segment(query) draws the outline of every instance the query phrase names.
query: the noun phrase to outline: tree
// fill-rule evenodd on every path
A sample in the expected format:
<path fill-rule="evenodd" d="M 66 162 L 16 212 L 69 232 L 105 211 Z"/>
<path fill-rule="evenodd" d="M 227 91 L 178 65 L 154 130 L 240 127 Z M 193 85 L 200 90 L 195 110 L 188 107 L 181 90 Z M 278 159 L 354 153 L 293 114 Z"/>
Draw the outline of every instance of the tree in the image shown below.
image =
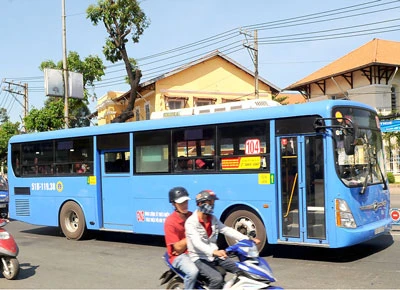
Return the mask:
<path fill-rule="evenodd" d="M 9 139 L 13 136 L 19 134 L 19 129 L 20 124 L 19 122 L 13 123 L 9 121 L 6 121 L 0 125 L 0 162 L 5 161 L 6 161 L 7 157 L 8 147 L 7 149 Z"/>
<path fill-rule="evenodd" d="M 133 110 L 137 95 L 137 89 L 142 75 L 140 70 L 136 65 L 136 61 L 128 56 L 126 45 L 130 34 L 133 43 L 138 43 L 141 35 L 150 23 L 145 14 L 140 7 L 138 1 L 134 0 L 98 0 L 97 5 L 90 5 L 87 10 L 87 16 L 95 26 L 102 21 L 109 35 L 103 48 L 103 52 L 107 60 L 113 63 L 122 60 L 124 61 L 130 87 L 130 95 L 128 105 L 119 116 L 117 116 L 111 121 L 114 123 L 124 122 L 134 116 Z"/>
<path fill-rule="evenodd" d="M 89 88 L 94 88 L 94 81 L 99 81 L 104 74 L 105 67 L 101 59 L 97 56 L 89 56 L 82 60 L 77 52 L 70 51 L 67 58 L 68 70 L 80 73 L 83 75 L 84 92 L 83 100 L 70 98 L 68 99 L 69 117 L 69 127 L 82 127 L 90 125 L 90 121 L 86 117 L 90 112 L 87 106 L 90 98 L 96 96 L 89 93 Z M 62 129 L 64 126 L 64 101 L 62 98 L 50 97 L 45 101 L 45 107 L 41 109 L 33 108 L 29 113 L 29 114 L 24 120 L 27 131 L 44 131 Z M 52 60 L 48 60 L 41 63 L 40 68 L 42 71 L 46 68 L 62 69 L 64 64 L 60 60 L 56 65 Z"/>
<path fill-rule="evenodd" d="M 27 131 L 37 131 L 39 132 L 50 131 L 64 128 L 64 120 L 63 116 L 64 108 L 64 103 L 63 99 L 59 98 L 54 98 L 46 101 L 45 106 L 41 109 L 34 108 L 30 110 L 29 115 L 24 118 L 25 127 Z"/>
<path fill-rule="evenodd" d="M 0 108 L 0 123 L 4 123 L 8 121 L 9 121 L 9 117 L 7 113 L 7 110 L 4 108 Z"/>

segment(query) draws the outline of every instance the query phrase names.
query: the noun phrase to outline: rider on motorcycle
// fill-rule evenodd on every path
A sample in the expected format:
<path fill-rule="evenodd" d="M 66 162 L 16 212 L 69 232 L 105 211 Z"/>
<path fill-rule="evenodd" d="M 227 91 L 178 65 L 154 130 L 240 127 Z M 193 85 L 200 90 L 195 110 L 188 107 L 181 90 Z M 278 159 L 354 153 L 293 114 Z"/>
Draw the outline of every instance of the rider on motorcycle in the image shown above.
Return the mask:
<path fill-rule="evenodd" d="M 165 240 L 170 263 L 185 274 L 184 281 L 184 285 L 185 289 L 193 289 L 198 275 L 199 270 L 191 260 L 187 254 L 187 245 L 184 224 L 186 220 L 192 213 L 188 208 L 189 195 L 186 189 L 182 187 L 174 187 L 169 192 L 169 201 L 174 207 L 174 212 L 168 216 L 164 224 Z"/>
<path fill-rule="evenodd" d="M 202 190 L 196 197 L 197 210 L 187 220 L 185 225 L 187 241 L 187 245 L 189 252 L 189 256 L 198 268 L 201 274 L 209 279 L 209 289 L 221 289 L 224 284 L 224 279 L 221 273 L 214 267 L 219 266 L 232 273 L 236 273 L 238 270 L 234 260 L 228 258 L 227 253 L 223 250 L 218 248 L 217 243 L 218 234 L 221 233 L 231 238 L 238 240 L 250 239 L 248 236 L 244 235 L 232 228 L 225 225 L 214 216 L 213 213 L 215 200 L 219 200 L 214 192 L 210 190 Z M 257 243 L 261 242 L 257 239 L 253 239 Z"/>

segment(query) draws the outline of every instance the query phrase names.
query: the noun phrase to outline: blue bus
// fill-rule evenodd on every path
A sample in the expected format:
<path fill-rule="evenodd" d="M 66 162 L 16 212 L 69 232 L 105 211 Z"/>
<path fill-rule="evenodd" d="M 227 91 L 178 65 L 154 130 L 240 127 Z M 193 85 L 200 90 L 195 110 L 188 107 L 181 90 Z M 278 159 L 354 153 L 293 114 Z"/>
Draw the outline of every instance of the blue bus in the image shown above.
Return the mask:
<path fill-rule="evenodd" d="M 390 197 L 384 163 L 384 154 L 378 116 L 373 108 L 361 103 L 345 100 L 331 100 L 309 103 L 226 111 L 180 117 L 179 111 L 162 113 L 175 117 L 20 135 L 10 138 L 8 150 L 10 204 L 9 209 L 11 219 L 44 226 L 59 226 L 68 239 L 81 239 L 88 230 L 95 230 L 163 235 L 163 222 L 173 209 L 167 198 L 169 189 L 178 185 L 187 188 L 192 198 L 190 208 L 195 210 L 194 197 L 202 189 L 211 189 L 221 198 L 216 204 L 215 214 L 226 224 L 248 235 L 254 235 L 262 241 L 259 246 L 262 250 L 269 244 L 286 244 L 336 248 L 357 244 L 389 232 L 391 228 L 391 219 L 389 215 Z"/>

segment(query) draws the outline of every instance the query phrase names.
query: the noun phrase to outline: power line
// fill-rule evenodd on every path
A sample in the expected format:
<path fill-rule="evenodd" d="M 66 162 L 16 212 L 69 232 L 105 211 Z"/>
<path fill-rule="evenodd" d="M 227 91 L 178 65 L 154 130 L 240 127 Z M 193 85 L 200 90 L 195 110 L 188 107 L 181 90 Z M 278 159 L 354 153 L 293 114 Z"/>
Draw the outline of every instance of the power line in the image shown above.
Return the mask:
<path fill-rule="evenodd" d="M 158 53 L 142 57 L 136 59 L 140 66 L 143 75 L 142 79 L 148 79 L 166 72 L 173 70 L 213 51 L 218 50 L 226 54 L 232 54 L 241 50 L 239 41 L 232 41 L 241 36 L 238 29 L 232 29 L 225 32 L 214 35 L 191 43 Z M 372 1 L 364 3 L 311 14 L 274 21 L 244 26 L 245 29 L 257 29 L 261 31 L 280 29 L 327 22 L 337 21 L 346 18 L 370 15 L 374 13 L 380 13 L 399 8 L 400 6 L 396 6 L 387 8 L 382 8 L 383 6 L 398 3 L 398 1 Z M 363 24 L 317 31 L 280 35 L 259 37 L 259 45 L 265 45 L 282 44 L 315 41 L 322 41 L 332 39 L 353 37 L 358 36 L 379 33 L 385 33 L 398 30 L 395 25 L 340 33 L 340 31 L 345 31 L 351 29 L 382 24 L 399 20 L 400 19 L 393 19 L 389 20 Z M 107 74 L 114 74 L 120 72 L 124 75 L 103 79 L 102 81 L 94 82 L 95 88 L 108 87 L 122 84 L 126 84 L 125 80 L 126 76 L 125 72 L 125 68 L 107 71 Z M 43 82 L 43 77 L 21 77 L 12 79 L 28 81 L 26 82 Z M 123 62 L 107 66 L 108 69 L 124 66 Z M 30 90 L 37 92 L 45 90 L 42 88 L 33 86 Z M 371 11 L 359 12 L 362 10 L 372 9 L 379 8 Z M 149 67 L 149 65 L 160 64 L 155 66 Z M 335 31 L 339 33 L 328 33 Z M 338 15 L 340 17 L 332 17 Z M 206 53 L 203 49 L 207 49 Z"/>

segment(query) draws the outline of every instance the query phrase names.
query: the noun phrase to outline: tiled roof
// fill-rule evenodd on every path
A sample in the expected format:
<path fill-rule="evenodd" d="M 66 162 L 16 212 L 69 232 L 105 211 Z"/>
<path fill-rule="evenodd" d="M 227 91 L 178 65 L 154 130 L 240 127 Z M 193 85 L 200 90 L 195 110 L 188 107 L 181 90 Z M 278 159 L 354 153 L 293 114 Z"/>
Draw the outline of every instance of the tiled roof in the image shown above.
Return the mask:
<path fill-rule="evenodd" d="M 382 65 L 386 65 L 384 64 L 395 66 L 400 65 L 400 42 L 384 40 L 376 38 L 335 61 L 329 64 L 299 81 L 289 86 L 286 90 L 294 89 L 294 88 L 325 79 L 362 68 L 377 64 Z"/>

